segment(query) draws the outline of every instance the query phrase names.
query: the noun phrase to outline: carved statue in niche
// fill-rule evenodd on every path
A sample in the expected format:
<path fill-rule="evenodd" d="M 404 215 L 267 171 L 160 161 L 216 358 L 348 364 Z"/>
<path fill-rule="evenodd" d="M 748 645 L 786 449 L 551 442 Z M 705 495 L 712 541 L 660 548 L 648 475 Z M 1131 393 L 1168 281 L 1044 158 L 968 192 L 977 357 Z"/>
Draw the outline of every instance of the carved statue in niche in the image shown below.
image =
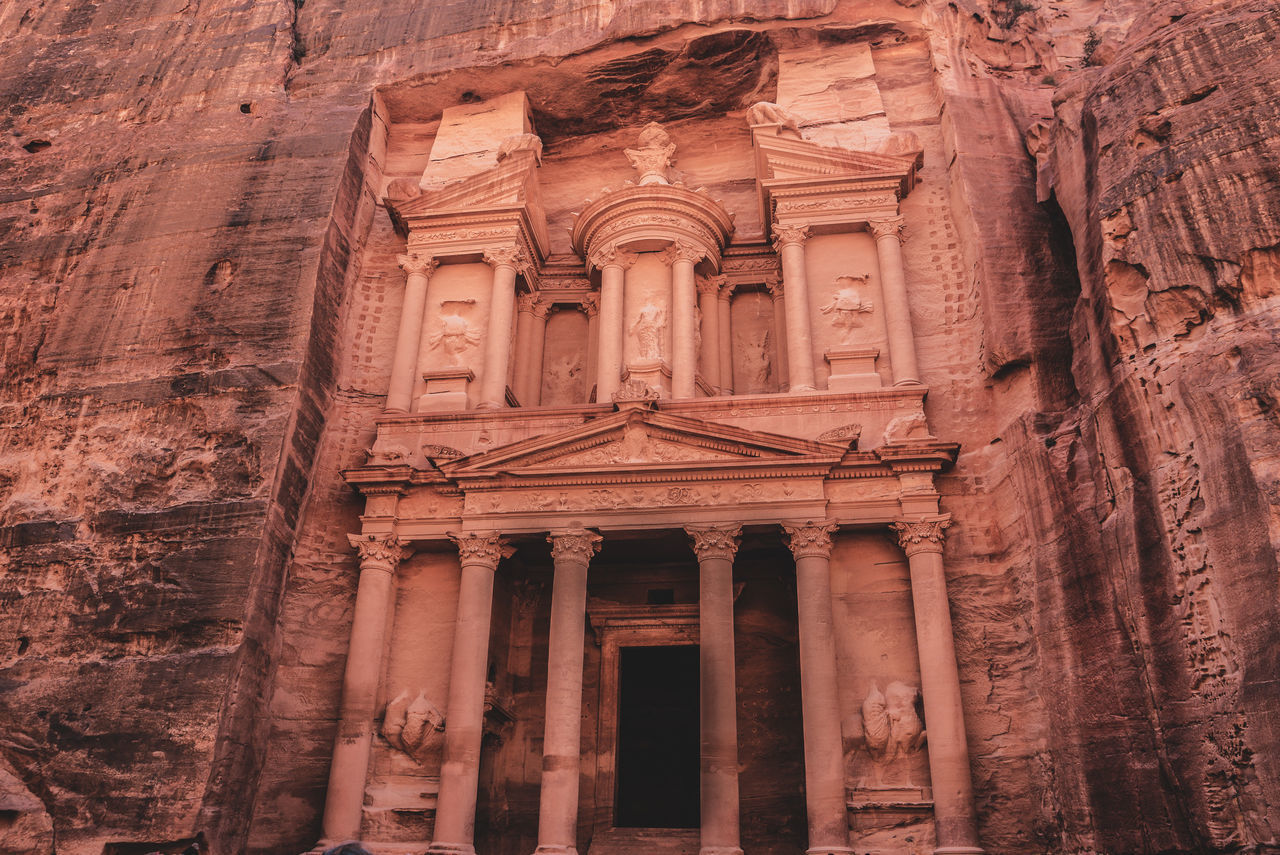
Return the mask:
<path fill-rule="evenodd" d="M 480 343 L 482 336 L 478 330 L 472 329 L 471 323 L 465 315 L 470 313 L 467 309 L 475 304 L 474 298 L 466 300 L 444 301 L 441 305 L 441 314 L 438 320 L 436 330 L 428 336 L 428 347 L 433 350 L 440 350 L 444 355 L 450 368 L 461 366 L 463 353 Z"/>
<path fill-rule="evenodd" d="M 640 174 L 639 182 L 641 186 L 655 184 L 669 184 L 669 170 L 674 158 L 676 147 L 660 124 L 651 121 L 641 132 L 638 139 L 639 148 L 623 150 L 633 168 Z"/>
<path fill-rule="evenodd" d="M 888 764 L 921 748 L 927 736 L 919 713 L 920 693 L 917 688 L 896 681 L 890 683 L 882 694 L 875 681 L 862 705 L 862 724 L 867 751 L 877 764 Z"/>
<path fill-rule="evenodd" d="M 424 691 L 420 690 L 412 700 L 407 689 L 386 705 L 382 727 L 382 734 L 389 744 L 402 751 L 421 763 L 442 744 L 445 720 L 443 715 L 427 698 Z"/>
<path fill-rule="evenodd" d="M 832 325 L 841 332 L 841 344 L 851 344 L 856 331 L 861 328 L 862 321 L 859 316 L 873 312 L 873 305 L 871 301 L 864 299 L 857 286 L 866 284 L 869 277 L 865 275 L 844 275 L 837 277 L 835 283 L 839 288 L 834 295 L 830 303 L 819 308 L 823 314 L 833 315 Z"/>
<path fill-rule="evenodd" d="M 771 332 L 767 329 L 760 335 L 743 334 L 736 337 L 737 343 L 736 351 L 741 354 L 746 380 L 746 385 L 743 391 L 752 392 L 764 392 L 772 390 L 773 367 L 772 362 L 772 345 Z"/>
<path fill-rule="evenodd" d="M 665 310 L 651 304 L 643 307 L 639 312 L 637 317 L 630 330 L 636 338 L 639 354 L 639 358 L 646 360 L 662 360 L 662 338 L 665 327 Z"/>
<path fill-rule="evenodd" d="M 583 370 L 582 360 L 575 356 L 565 354 L 552 361 L 545 369 L 546 392 L 544 396 L 544 401 L 556 403 L 572 401 L 578 390 L 577 381 Z"/>

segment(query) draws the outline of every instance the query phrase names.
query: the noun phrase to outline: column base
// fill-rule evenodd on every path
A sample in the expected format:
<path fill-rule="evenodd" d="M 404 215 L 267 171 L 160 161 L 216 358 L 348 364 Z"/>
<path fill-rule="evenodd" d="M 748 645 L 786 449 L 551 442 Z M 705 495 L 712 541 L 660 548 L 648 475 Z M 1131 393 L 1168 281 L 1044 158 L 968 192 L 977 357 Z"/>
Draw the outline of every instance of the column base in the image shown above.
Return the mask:
<path fill-rule="evenodd" d="M 830 847 L 812 847 L 806 850 L 806 855 L 855 855 L 855 850 L 847 846 L 832 846 Z"/>
<path fill-rule="evenodd" d="M 433 841 L 426 850 L 427 855 L 475 855 L 475 849 L 473 845 L 469 844 L 456 844 Z"/>
<path fill-rule="evenodd" d="M 896 387 L 901 386 L 909 386 L 922 385 L 921 380 L 910 378 L 900 380 L 896 380 L 892 385 Z M 964 852 L 969 850 L 958 849 L 960 850 L 947 850 L 949 851 Z M 983 850 L 974 850 L 978 852 Z"/>
<path fill-rule="evenodd" d="M 737 847 L 723 846 L 704 846 L 699 849 L 699 855 L 744 855 L 743 850 Z"/>
<path fill-rule="evenodd" d="M 576 847 L 567 845 L 552 844 L 542 845 L 541 844 L 536 847 L 534 855 L 578 855 Z"/>
<path fill-rule="evenodd" d="M 788 392 L 792 393 L 813 392 L 817 391 L 815 386 L 806 384 L 789 387 Z"/>
<path fill-rule="evenodd" d="M 933 850 L 933 855 L 985 855 L 985 850 L 979 847 L 963 846 L 951 846 L 947 847 L 938 847 Z"/>

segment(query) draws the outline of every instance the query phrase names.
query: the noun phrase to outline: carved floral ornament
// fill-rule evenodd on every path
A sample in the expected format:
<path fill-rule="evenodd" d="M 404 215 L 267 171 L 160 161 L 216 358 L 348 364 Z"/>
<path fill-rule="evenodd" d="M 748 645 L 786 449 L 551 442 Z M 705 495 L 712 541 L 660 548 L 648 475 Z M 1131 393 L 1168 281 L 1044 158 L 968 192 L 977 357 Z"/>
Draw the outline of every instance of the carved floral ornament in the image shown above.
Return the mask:
<path fill-rule="evenodd" d="M 532 266 L 532 261 L 527 250 L 517 245 L 501 247 L 496 247 L 485 250 L 483 254 L 484 262 L 496 268 L 504 266 L 510 267 L 521 273 L 529 270 Z"/>
<path fill-rule="evenodd" d="M 774 241 L 775 247 L 779 252 L 785 247 L 791 245 L 802 245 L 810 236 L 808 225 L 801 224 L 795 225 L 785 225 L 775 222 L 773 226 Z"/>
<path fill-rule="evenodd" d="M 546 318 L 550 313 L 553 307 L 540 293 L 526 293 L 519 296 L 518 301 L 518 308 L 519 312 L 533 315 L 538 318 Z"/>
<path fill-rule="evenodd" d="M 838 523 L 833 520 L 824 520 L 789 524 L 783 522 L 782 527 L 789 538 L 789 546 L 796 559 L 807 557 L 829 557 L 832 546 L 831 536 L 838 528 Z"/>
<path fill-rule="evenodd" d="M 902 216 L 868 222 L 868 227 L 874 238 L 878 240 L 887 237 L 895 237 L 901 242 L 905 242 L 904 225 L 905 221 Z"/>
<path fill-rule="evenodd" d="M 607 244 L 592 251 L 589 256 L 589 261 L 592 267 L 602 270 L 607 267 L 616 267 L 626 271 L 638 261 L 638 254 L 625 251 L 612 244 Z"/>
<path fill-rule="evenodd" d="M 717 275 L 715 276 L 709 276 L 699 277 L 696 282 L 696 287 L 699 294 L 712 294 L 717 296 L 721 295 L 722 290 L 732 290 L 728 276 L 724 275 Z"/>
<path fill-rule="evenodd" d="M 603 537 L 597 533 L 583 528 L 578 530 L 556 531 L 551 532 L 547 539 L 552 544 L 551 555 L 555 563 L 568 562 L 587 565 L 592 557 L 599 552 Z"/>
<path fill-rule="evenodd" d="M 916 521 L 899 521 L 891 524 L 890 528 L 896 533 L 900 545 L 909 557 L 918 553 L 930 552 L 942 553 L 944 544 L 944 530 L 951 525 L 951 516 L 949 514 L 936 517 L 928 518 Z"/>
<path fill-rule="evenodd" d="M 456 545 L 459 551 L 460 562 L 463 566 L 480 565 L 494 572 L 501 558 L 510 556 L 514 551 L 505 541 L 494 532 L 474 533 L 451 533 L 447 535 Z"/>
<path fill-rule="evenodd" d="M 718 558 L 732 560 L 738 548 L 741 531 L 741 524 L 730 527 L 685 527 L 692 541 L 692 547 L 699 560 Z"/>
<path fill-rule="evenodd" d="M 392 573 L 400 561 L 409 557 L 412 553 L 411 549 L 401 544 L 397 535 L 359 534 L 348 534 L 348 542 L 357 551 L 362 569 L 376 569 Z"/>
<path fill-rule="evenodd" d="M 586 314 L 588 318 L 593 318 L 597 316 L 599 312 L 599 300 L 598 296 L 593 294 L 581 298 L 579 302 L 582 312 Z"/>
<path fill-rule="evenodd" d="M 675 240 L 662 254 L 664 263 L 669 265 L 679 262 L 686 262 L 692 264 L 696 264 L 707 255 L 706 250 L 701 247 L 684 240 Z"/>
<path fill-rule="evenodd" d="M 437 259 L 429 255 L 415 253 L 396 255 L 398 265 L 409 275 L 424 275 L 429 277 L 437 267 L 439 263 Z"/>

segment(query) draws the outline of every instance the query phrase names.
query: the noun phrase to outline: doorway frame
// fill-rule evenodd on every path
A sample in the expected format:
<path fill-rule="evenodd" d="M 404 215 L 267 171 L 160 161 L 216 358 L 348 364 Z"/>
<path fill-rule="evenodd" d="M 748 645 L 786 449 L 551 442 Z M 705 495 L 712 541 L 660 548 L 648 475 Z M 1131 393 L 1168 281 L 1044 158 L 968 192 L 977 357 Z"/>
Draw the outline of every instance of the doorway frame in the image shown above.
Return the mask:
<path fill-rule="evenodd" d="M 619 723 L 621 649 L 627 647 L 696 646 L 699 642 L 699 607 L 697 603 L 672 605 L 624 604 L 589 604 L 588 616 L 601 648 L 599 704 L 596 759 L 594 832 L 616 828 L 618 727 Z"/>

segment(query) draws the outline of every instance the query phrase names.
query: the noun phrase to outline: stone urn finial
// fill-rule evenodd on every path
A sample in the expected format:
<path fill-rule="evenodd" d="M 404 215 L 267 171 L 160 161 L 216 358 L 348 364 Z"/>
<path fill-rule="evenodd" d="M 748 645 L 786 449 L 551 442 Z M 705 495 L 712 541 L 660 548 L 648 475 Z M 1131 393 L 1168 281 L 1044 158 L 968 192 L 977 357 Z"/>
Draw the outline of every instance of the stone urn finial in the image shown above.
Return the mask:
<path fill-rule="evenodd" d="M 639 185 L 669 184 L 669 170 L 674 158 L 676 146 L 661 125 L 655 122 L 651 122 L 643 128 L 638 138 L 639 148 L 624 151 L 632 166 L 639 174 Z"/>

